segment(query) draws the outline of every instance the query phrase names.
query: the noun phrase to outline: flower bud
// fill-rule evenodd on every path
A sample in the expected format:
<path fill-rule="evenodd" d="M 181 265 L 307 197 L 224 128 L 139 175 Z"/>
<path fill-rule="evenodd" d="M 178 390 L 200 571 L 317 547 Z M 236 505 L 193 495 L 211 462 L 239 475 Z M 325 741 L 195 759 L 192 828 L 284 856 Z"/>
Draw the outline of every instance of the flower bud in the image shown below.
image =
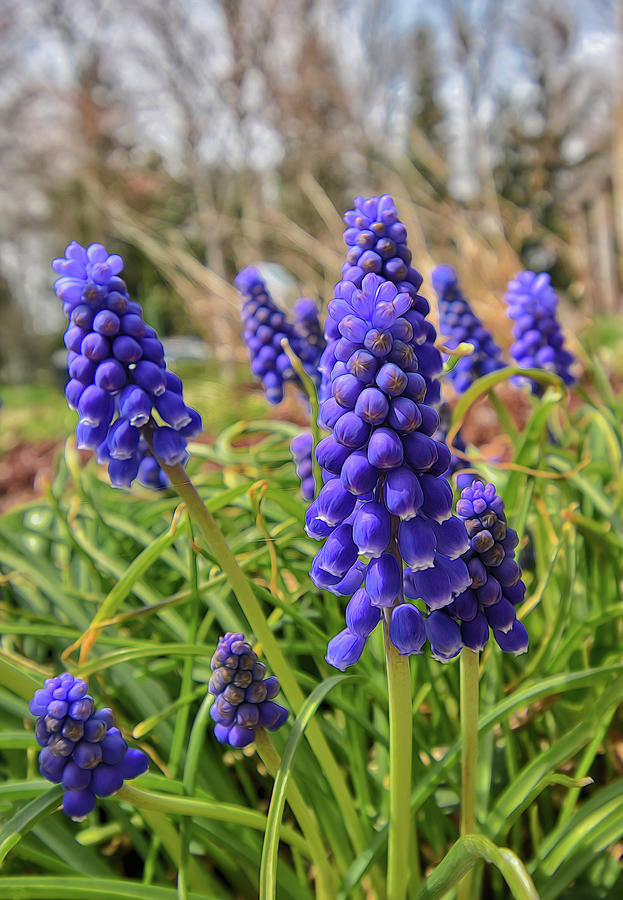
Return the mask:
<path fill-rule="evenodd" d="M 389 625 L 389 635 L 391 643 L 399 652 L 401 656 L 419 654 L 426 639 L 426 631 L 423 617 L 416 607 L 408 603 L 403 603 L 396 607 L 392 612 Z"/>
<path fill-rule="evenodd" d="M 347 628 L 331 639 L 327 647 L 327 652 L 325 658 L 328 663 L 343 672 L 347 667 L 355 664 L 359 659 L 365 646 L 366 639 L 352 632 Z"/>
<path fill-rule="evenodd" d="M 425 619 L 425 630 L 435 656 L 444 662 L 458 655 L 462 647 L 461 630 L 454 620 L 440 611 L 434 611 Z"/>
<path fill-rule="evenodd" d="M 318 555 L 318 563 L 320 567 L 331 574 L 343 578 L 357 560 L 358 549 L 353 540 L 351 526 L 343 524 L 336 528 L 328 538 L 324 546 Z"/>
<path fill-rule="evenodd" d="M 364 503 L 356 513 L 353 528 L 353 539 L 362 555 L 370 557 L 377 557 L 381 555 L 389 543 L 390 533 L 390 519 L 389 514 L 383 505 L 374 501 Z"/>
<path fill-rule="evenodd" d="M 404 453 L 403 446 L 400 439 L 393 430 L 386 428 L 376 428 L 369 440 L 367 453 L 370 464 L 378 468 L 385 470 L 398 468 L 402 464 L 404 457 Z"/>
<path fill-rule="evenodd" d="M 414 569 L 425 569 L 433 565 L 436 548 L 436 537 L 430 522 L 419 515 L 400 523 L 398 534 L 398 543 L 401 555 L 406 565 Z"/>
<path fill-rule="evenodd" d="M 378 425 L 385 420 L 389 407 L 387 399 L 381 391 L 373 387 L 367 387 L 360 393 L 355 406 L 355 414 L 360 417 L 363 421 L 373 425 Z"/>
<path fill-rule="evenodd" d="M 408 466 L 402 466 L 387 472 L 384 488 L 385 503 L 390 513 L 406 520 L 414 518 L 423 502 L 423 495 L 418 478 Z"/>
<path fill-rule="evenodd" d="M 355 449 L 360 447 L 367 441 L 370 431 L 370 426 L 364 421 L 354 412 L 345 412 L 337 421 L 333 429 L 333 434 L 336 441 L 340 444 L 346 447 Z"/>
<path fill-rule="evenodd" d="M 343 485 L 339 479 L 332 479 L 322 487 L 315 502 L 317 518 L 331 526 L 340 525 L 350 514 L 355 507 L 356 499 Z"/>
<path fill-rule="evenodd" d="M 463 644 L 467 647 L 476 652 L 483 650 L 488 640 L 489 634 L 489 625 L 486 617 L 484 613 L 479 611 L 474 618 L 469 621 L 463 621 L 460 627 Z"/>
<path fill-rule="evenodd" d="M 354 593 L 349 602 L 346 611 L 346 621 L 347 629 L 355 635 L 364 639 L 368 637 L 377 625 L 380 620 L 381 614 L 380 610 L 372 604 L 370 597 L 364 589 L 359 589 Z"/>
<path fill-rule="evenodd" d="M 152 437 L 152 442 L 154 454 L 158 460 L 162 460 L 167 465 L 172 466 L 185 461 L 187 456 L 186 449 L 186 441 L 181 435 L 172 428 L 165 426 L 159 426 L 154 429 Z"/>
<path fill-rule="evenodd" d="M 400 600 L 402 591 L 402 570 L 397 560 L 390 552 L 385 552 L 379 557 L 371 560 L 368 566 L 365 581 L 366 590 L 372 604 L 377 607 L 392 607 Z"/>
<path fill-rule="evenodd" d="M 527 632 L 522 622 L 516 619 L 512 627 L 506 632 L 498 631 L 494 631 L 495 640 L 503 651 L 512 653 L 515 655 L 519 655 L 527 651 L 529 644 L 529 640 Z"/>
<path fill-rule="evenodd" d="M 365 450 L 356 450 L 346 459 L 342 467 L 340 478 L 343 485 L 349 492 L 357 496 L 365 495 L 372 491 L 378 480 L 378 469 L 369 463 Z"/>

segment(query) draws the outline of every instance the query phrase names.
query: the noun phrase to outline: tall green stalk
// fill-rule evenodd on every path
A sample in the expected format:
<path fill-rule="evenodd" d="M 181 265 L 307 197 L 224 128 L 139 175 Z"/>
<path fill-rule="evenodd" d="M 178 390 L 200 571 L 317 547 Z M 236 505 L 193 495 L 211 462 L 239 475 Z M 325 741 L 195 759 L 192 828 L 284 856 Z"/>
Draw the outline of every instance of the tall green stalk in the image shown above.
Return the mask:
<path fill-rule="evenodd" d="M 251 628 L 255 634 L 272 669 L 279 679 L 284 693 L 297 714 L 304 702 L 304 696 L 278 643 L 267 622 L 259 602 L 249 582 L 228 545 L 215 519 L 205 505 L 185 470 L 180 464 L 169 466 L 159 459 L 160 464 L 170 480 L 172 486 L 184 502 L 193 522 L 199 527 L 224 573 L 229 579 L 232 589 Z M 334 757 L 325 738 L 316 722 L 310 721 L 306 735 L 312 749 L 338 802 L 344 818 L 344 822 L 354 848 L 358 854 L 366 848 L 364 833 L 354 803 L 343 774 Z"/>
<path fill-rule="evenodd" d="M 410 863 L 419 868 L 419 861 L 415 852 L 413 861 L 409 859 L 409 851 L 414 844 L 410 809 L 412 764 L 412 709 L 409 658 L 399 654 L 389 639 L 389 623 L 392 610 L 385 610 L 383 622 L 388 691 L 390 744 L 389 788 L 390 797 L 387 876 L 387 900 L 406 900 L 410 874 Z"/>
<path fill-rule="evenodd" d="M 460 828 L 461 836 L 475 834 L 477 829 L 476 816 L 478 749 L 479 681 L 479 654 L 464 646 L 460 655 L 460 711 L 461 733 L 461 809 Z M 471 869 L 459 884 L 457 892 L 457 900 L 474 900 L 472 894 L 473 872 Z"/>
<path fill-rule="evenodd" d="M 297 820 L 309 847 L 313 862 L 315 866 L 316 894 L 318 900 L 332 900 L 335 894 L 328 854 L 324 846 L 315 814 L 313 810 L 309 808 L 294 782 L 290 780 L 287 797 L 288 802 Z M 270 774 L 274 779 L 281 765 L 281 760 L 273 744 L 263 728 L 256 728 L 256 749 Z"/>

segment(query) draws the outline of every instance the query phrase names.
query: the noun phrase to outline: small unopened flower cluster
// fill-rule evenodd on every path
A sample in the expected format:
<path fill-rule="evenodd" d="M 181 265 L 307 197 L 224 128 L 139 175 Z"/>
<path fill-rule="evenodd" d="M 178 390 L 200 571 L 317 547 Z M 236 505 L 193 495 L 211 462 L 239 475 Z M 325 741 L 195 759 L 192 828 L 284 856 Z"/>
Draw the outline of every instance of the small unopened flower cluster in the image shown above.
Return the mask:
<path fill-rule="evenodd" d="M 281 727 L 288 718 L 288 711 L 273 701 L 280 689 L 279 680 L 274 676 L 266 677 L 266 668 L 241 633 L 226 633 L 219 641 L 211 660 L 212 673 L 208 690 L 217 697 L 210 711 L 215 724 L 214 733 L 219 742 L 235 748 L 245 747 L 255 740 L 255 728 L 262 727 L 274 731 Z"/>
<path fill-rule="evenodd" d="M 258 270 L 252 266 L 239 271 L 234 283 L 244 300 L 241 313 L 244 327 L 243 336 L 249 351 L 251 372 L 261 380 L 267 401 L 272 404 L 281 403 L 284 393 L 284 383 L 289 381 L 298 382 L 298 378 L 282 345 L 283 338 L 287 339 L 292 350 L 301 360 L 312 377 L 316 378 L 319 353 L 317 345 L 312 343 L 288 321 L 286 316 L 274 303 Z M 300 316 L 298 322 L 299 328 L 306 327 L 301 323 L 304 317 L 309 328 L 308 316 Z"/>
<path fill-rule="evenodd" d="M 420 652 L 425 639 L 425 624 L 419 609 L 403 600 L 423 598 L 431 610 L 444 607 L 471 583 L 466 566 L 458 557 L 469 547 L 464 526 L 452 513 L 452 490 L 443 475 L 451 460 L 446 446 L 430 437 L 440 424 L 436 411 L 424 402 L 428 392 L 426 378 L 435 383 L 436 362 L 426 369 L 427 355 L 418 360 L 417 350 L 428 329 L 416 297 L 373 273 L 363 277 L 360 290 L 350 281 L 339 282 L 327 310 L 340 335 L 333 348 L 336 361 L 331 373 L 332 396 L 322 402 L 321 417 L 333 432 L 317 446 L 317 459 L 324 472 L 325 484 L 306 513 L 306 527 L 309 535 L 326 542 L 312 563 L 311 576 L 317 585 L 343 595 L 353 595 L 346 613 L 347 628 L 329 643 L 327 661 L 341 669 L 357 661 L 385 606 L 393 608 L 389 636 L 398 650 L 405 654 Z M 360 554 L 370 561 L 361 564 Z"/>
<path fill-rule="evenodd" d="M 312 500 L 314 496 L 315 490 L 312 456 L 313 440 L 310 432 L 304 432 L 292 439 L 290 444 L 290 448 L 295 464 L 297 474 L 301 482 L 301 494 L 305 500 Z"/>
<path fill-rule="evenodd" d="M 526 652 L 529 641 L 525 626 L 517 619 L 515 607 L 525 598 L 525 586 L 521 578 L 521 570 L 513 557 L 518 541 L 517 533 L 507 525 L 503 501 L 497 494 L 495 486 L 477 481 L 464 489 L 457 504 L 457 514 L 463 520 L 469 539 L 469 548 L 463 555 L 472 584 L 441 611 L 431 613 L 428 620 L 430 641 L 435 655 L 444 661 L 457 655 L 464 645 L 475 651 L 482 650 L 487 642 L 491 627 L 495 639 L 502 650 L 516 655 Z"/>
<path fill-rule="evenodd" d="M 505 298 L 508 305 L 508 315 L 515 323 L 512 333 L 516 339 L 510 349 L 511 355 L 518 365 L 525 368 L 532 367 L 544 369 L 554 372 L 568 385 L 574 384 L 576 379 L 569 370 L 574 361 L 573 355 L 564 348 L 564 337 L 557 318 L 558 297 L 551 285 L 549 273 L 536 274 L 531 271 L 523 271 L 508 283 Z M 532 388 L 535 393 L 540 393 L 541 388 L 534 382 Z"/>
<path fill-rule="evenodd" d="M 448 265 L 440 265 L 433 270 L 432 277 L 433 285 L 438 296 L 440 329 L 448 347 L 453 350 L 462 342 L 468 342 L 473 345 L 474 351 L 467 356 L 461 358 L 447 376 L 458 393 L 466 391 L 476 379 L 504 367 L 501 349 L 476 315 L 460 289 L 455 269 Z"/>
<path fill-rule="evenodd" d="M 130 300 L 125 283 L 119 276 L 124 264 L 120 255 L 110 255 L 101 244 L 92 244 L 86 249 L 73 241 L 66 249 L 64 258 L 55 259 L 51 265 L 60 276 L 55 283 L 55 290 L 71 323 L 64 334 L 70 379 L 65 391 L 69 405 L 78 411 L 80 418 L 76 430 L 78 448 L 96 450 L 99 462 L 107 462 L 110 480 L 114 486 L 129 487 L 136 477 L 146 485 L 158 487 L 164 483 L 164 476 L 141 437 L 141 427 L 150 424 L 155 456 L 170 465 L 186 461 L 186 439 L 197 436 L 202 430 L 201 417 L 184 403 L 181 380 L 166 369 L 163 347 L 154 330 L 144 323 L 140 304 Z M 154 409 L 164 424 L 156 424 Z"/>
<path fill-rule="evenodd" d="M 48 679 L 44 682 L 44 688 L 36 691 L 29 705 L 30 712 L 36 717 L 35 736 L 42 749 L 39 755 L 39 767 L 42 775 L 51 782 L 61 783 L 64 789 L 63 809 L 70 818 L 80 821 L 95 808 L 96 796 L 107 797 L 119 790 L 126 779 L 132 779 L 148 770 L 148 758 L 142 751 L 128 747 L 114 721 L 112 711 L 106 708 L 97 710 L 92 697 L 88 696 L 88 682 L 64 672 L 61 676 Z"/>

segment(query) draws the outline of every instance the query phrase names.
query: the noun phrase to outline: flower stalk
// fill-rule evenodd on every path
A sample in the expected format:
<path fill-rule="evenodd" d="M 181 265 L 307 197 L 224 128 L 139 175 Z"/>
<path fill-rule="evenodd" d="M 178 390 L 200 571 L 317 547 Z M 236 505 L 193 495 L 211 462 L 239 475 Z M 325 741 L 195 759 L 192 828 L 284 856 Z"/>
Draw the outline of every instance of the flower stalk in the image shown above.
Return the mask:
<path fill-rule="evenodd" d="M 461 773 L 462 779 L 460 832 L 462 836 L 475 834 L 477 830 L 476 815 L 476 805 L 478 750 L 479 675 L 479 654 L 464 646 L 460 655 L 460 710 L 461 732 Z M 473 871 L 469 870 L 460 883 L 457 892 L 457 900 L 472 900 L 472 891 Z"/>
<path fill-rule="evenodd" d="M 419 870 L 419 861 L 415 852 L 409 860 L 409 851 L 414 841 L 417 848 L 417 839 L 412 831 L 410 806 L 412 765 L 412 714 L 409 657 L 400 655 L 390 640 L 389 625 L 392 611 L 388 609 L 384 611 L 383 627 L 388 688 L 390 742 L 390 802 L 387 877 L 387 900 L 402 900 L 406 899 L 410 875 L 410 863 Z"/>
<path fill-rule="evenodd" d="M 300 826 L 309 848 L 313 863 L 315 867 L 316 893 L 318 900 L 331 900 L 335 895 L 335 890 L 328 861 L 328 855 L 323 843 L 315 814 L 308 806 L 296 785 L 291 780 L 288 786 L 288 802 Z M 255 739 L 256 749 L 270 775 L 274 779 L 281 765 L 281 760 L 269 736 L 263 728 L 257 728 Z"/>

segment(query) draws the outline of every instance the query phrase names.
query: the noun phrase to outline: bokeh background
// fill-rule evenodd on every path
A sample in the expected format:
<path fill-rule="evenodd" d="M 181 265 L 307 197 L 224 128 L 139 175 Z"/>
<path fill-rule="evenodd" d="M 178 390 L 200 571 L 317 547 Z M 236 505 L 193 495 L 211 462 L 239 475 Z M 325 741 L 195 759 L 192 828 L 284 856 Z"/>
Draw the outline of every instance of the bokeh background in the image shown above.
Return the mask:
<path fill-rule="evenodd" d="M 275 297 L 287 307 L 300 294 L 326 301 L 339 275 L 343 252 L 341 215 L 357 194 L 392 193 L 407 228 L 415 265 L 425 275 L 424 292 L 431 296 L 430 270 L 441 261 L 453 264 L 473 305 L 503 347 L 512 339 L 502 298 L 507 280 L 523 267 L 550 272 L 562 299 L 562 317 L 573 352 L 597 352 L 615 380 L 622 376 L 623 323 L 619 316 L 623 279 L 623 83 L 620 62 L 623 12 L 613 0 L 232 0 L 4 0 L 0 5 L 0 436 L 0 510 L 41 490 L 56 451 L 74 424 L 63 397 L 62 312 L 53 292 L 49 262 L 70 240 L 99 241 L 126 258 L 126 278 L 148 321 L 170 339 L 169 356 L 186 377 L 188 400 L 203 412 L 208 438 L 239 416 L 267 415 L 263 400 L 246 369 L 233 276 L 240 266 L 266 260 Z M 306 419 L 291 401 L 273 414 Z"/>

